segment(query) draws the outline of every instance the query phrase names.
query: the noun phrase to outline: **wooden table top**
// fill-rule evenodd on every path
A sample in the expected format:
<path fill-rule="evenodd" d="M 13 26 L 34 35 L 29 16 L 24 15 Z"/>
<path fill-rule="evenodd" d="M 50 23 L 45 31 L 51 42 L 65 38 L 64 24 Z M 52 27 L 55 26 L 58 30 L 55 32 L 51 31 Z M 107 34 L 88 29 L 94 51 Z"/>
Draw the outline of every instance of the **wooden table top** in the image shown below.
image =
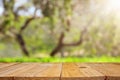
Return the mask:
<path fill-rule="evenodd" d="M 0 80 L 120 80 L 120 63 L 0 63 Z"/>

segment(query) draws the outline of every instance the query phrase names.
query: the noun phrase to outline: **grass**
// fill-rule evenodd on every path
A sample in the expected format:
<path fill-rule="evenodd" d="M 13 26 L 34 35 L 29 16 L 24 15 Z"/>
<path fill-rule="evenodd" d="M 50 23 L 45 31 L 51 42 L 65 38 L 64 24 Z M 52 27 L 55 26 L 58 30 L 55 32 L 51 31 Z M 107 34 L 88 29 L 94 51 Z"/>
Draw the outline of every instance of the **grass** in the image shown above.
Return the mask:
<path fill-rule="evenodd" d="M 108 57 L 105 56 L 101 57 L 78 57 L 80 58 L 76 57 L 72 57 L 60 58 L 55 57 L 45 58 L 30 58 L 26 57 L 20 58 L 0 58 L 0 62 L 120 62 L 120 57 Z"/>

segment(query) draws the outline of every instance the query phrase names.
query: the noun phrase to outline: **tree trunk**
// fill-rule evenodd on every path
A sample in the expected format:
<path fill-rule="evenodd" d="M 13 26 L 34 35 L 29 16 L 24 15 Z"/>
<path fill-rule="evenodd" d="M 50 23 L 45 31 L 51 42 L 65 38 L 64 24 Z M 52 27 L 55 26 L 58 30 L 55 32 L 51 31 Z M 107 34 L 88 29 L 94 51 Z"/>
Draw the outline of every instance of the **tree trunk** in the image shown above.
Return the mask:
<path fill-rule="evenodd" d="M 51 57 L 52 55 L 52 57 L 56 55 L 58 51 L 59 52 L 63 46 L 62 45 L 58 45 L 50 54 Z"/>
<path fill-rule="evenodd" d="M 58 44 L 56 48 L 55 46 L 55 50 L 54 48 L 53 50 L 50 54 L 50 56 L 55 56 L 56 55 L 58 51 L 60 51 L 63 46 L 64 33 L 65 32 L 62 32 L 59 38 Z"/>
<path fill-rule="evenodd" d="M 51 52 L 50 56 L 55 56 L 57 53 L 58 52 L 64 47 L 77 46 L 82 44 L 83 40 L 83 36 L 86 32 L 86 29 L 82 31 L 79 39 L 77 42 L 67 43 L 67 44 L 63 42 L 65 35 L 64 37 L 64 32 L 62 32 L 59 38 L 59 41 L 57 47 Z"/>
<path fill-rule="evenodd" d="M 17 34 L 16 37 L 16 39 L 20 46 L 22 51 L 23 52 L 25 56 L 30 56 L 28 50 L 27 50 L 25 42 L 21 34 Z"/>

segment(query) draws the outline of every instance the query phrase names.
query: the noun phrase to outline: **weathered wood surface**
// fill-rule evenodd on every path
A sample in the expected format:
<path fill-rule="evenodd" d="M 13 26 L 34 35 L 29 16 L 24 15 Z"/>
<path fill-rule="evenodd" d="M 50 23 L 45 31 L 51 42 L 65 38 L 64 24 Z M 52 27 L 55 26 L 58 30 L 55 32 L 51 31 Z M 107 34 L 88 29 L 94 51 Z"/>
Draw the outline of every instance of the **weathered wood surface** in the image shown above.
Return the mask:
<path fill-rule="evenodd" d="M 120 63 L 0 63 L 0 80 L 120 80 Z"/>

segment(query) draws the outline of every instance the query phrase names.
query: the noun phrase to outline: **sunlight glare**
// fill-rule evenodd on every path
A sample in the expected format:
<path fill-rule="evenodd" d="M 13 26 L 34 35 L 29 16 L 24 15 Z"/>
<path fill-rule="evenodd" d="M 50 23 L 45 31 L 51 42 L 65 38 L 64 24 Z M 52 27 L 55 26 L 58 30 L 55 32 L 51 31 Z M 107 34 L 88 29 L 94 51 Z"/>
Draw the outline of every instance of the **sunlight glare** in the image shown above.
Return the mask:
<path fill-rule="evenodd" d="M 109 13 L 114 12 L 115 13 L 119 13 L 120 15 L 120 0 L 107 0 L 105 7 L 106 5 L 106 12 Z"/>

